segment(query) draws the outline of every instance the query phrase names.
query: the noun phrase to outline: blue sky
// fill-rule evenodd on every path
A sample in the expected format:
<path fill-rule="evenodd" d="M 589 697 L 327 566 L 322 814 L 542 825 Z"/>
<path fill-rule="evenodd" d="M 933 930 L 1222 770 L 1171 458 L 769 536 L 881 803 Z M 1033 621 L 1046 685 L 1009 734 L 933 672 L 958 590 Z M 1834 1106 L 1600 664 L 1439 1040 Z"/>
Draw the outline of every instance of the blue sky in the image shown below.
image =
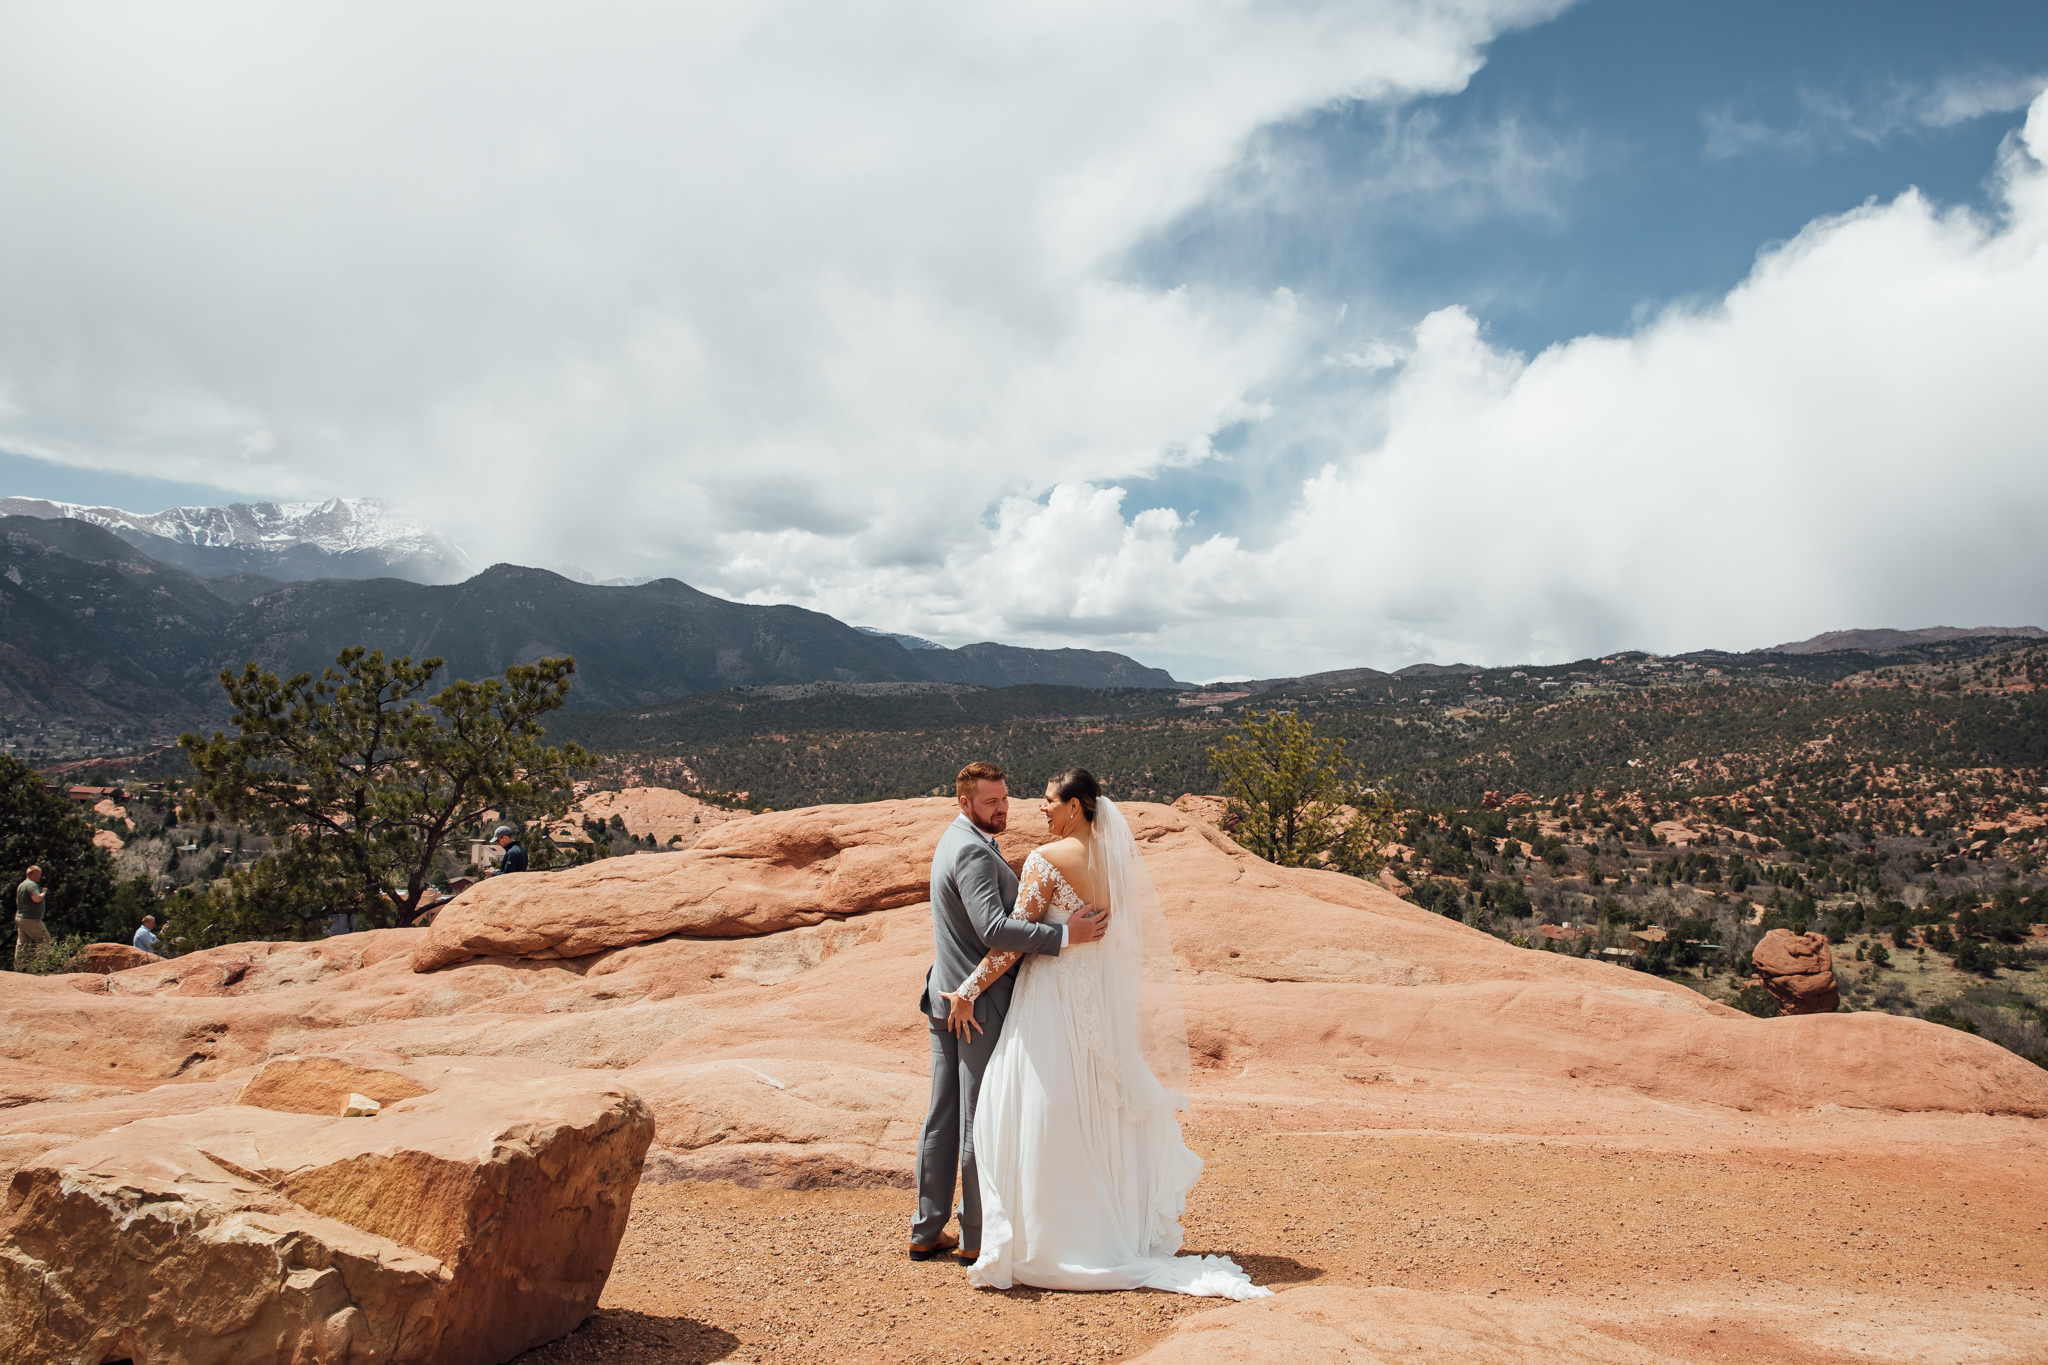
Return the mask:
<path fill-rule="evenodd" d="M 1200 281 L 1297 290 L 1352 309 L 1350 336 L 1361 346 L 1438 308 L 1463 304 L 1478 316 L 1490 342 L 1528 354 L 1587 333 L 1621 335 L 1666 306 L 1719 297 L 1747 276 L 1761 250 L 1794 236 L 1811 221 L 1916 187 L 1937 201 L 1995 213 L 1992 166 L 2019 113 L 2048 80 L 2048 5 L 2013 3 L 1635 3 L 1589 0 L 1553 20 L 1499 36 L 1466 89 L 1406 102 L 1344 102 L 1264 131 L 1223 194 L 1203 203 L 1134 249 L 1127 269 L 1155 287 Z M 1205 528 L 1252 535 L 1295 490 L 1290 478 L 1332 456 L 1332 434 L 1277 433 L 1271 445 L 1248 424 L 1225 432 L 1226 459 L 1134 486 L 1132 506 L 1167 505 L 1199 513 Z"/>
<path fill-rule="evenodd" d="M 0 450 L 0 496 L 38 498 L 90 506 L 107 506 L 148 513 L 178 506 L 207 505 L 222 500 L 222 489 L 203 484 L 154 479 L 119 471 L 57 464 Z"/>
<path fill-rule="evenodd" d="M 1640 310 L 1733 287 L 1766 244 L 1792 237 L 1811 220 L 1916 186 L 1942 202 L 1984 205 L 1995 150 L 2048 75 L 2048 6 L 2020 4 L 1771 4 L 1739 0 L 1687 5 L 1596 0 L 1489 44 L 1485 64 L 1462 92 L 1392 106 L 1351 101 L 1268 131 L 1260 140 L 1279 171 L 1239 168 L 1248 204 L 1206 203 L 1133 253 L 1132 271 L 1156 283 L 1223 278 L 1302 289 L 1411 316 L 1459 302 L 1482 314 L 1495 342 L 1530 352 L 1583 333 L 1628 331 Z M 1991 106 L 1969 113 L 1939 107 L 1942 93 L 1977 90 Z"/>
<path fill-rule="evenodd" d="M 1059 8 L 890 0 L 866 7 L 450 4 L 407 15 L 208 0 L 188 6 L 27 4 L 0 11 L 0 470 L 5 492 L 153 511 L 175 503 L 366 494 L 395 501 L 491 560 L 582 566 L 599 577 L 671 575 L 741 601 L 790 602 L 929 639 L 1116 648 L 1198 678 L 1435 659 L 1542 660 L 1621 648 L 1750 647 L 1851 625 L 2035 624 L 2048 579 L 2030 530 L 2048 515 L 2048 406 L 2036 373 L 2048 334 L 2048 5 L 1698 4 L 1484 0 Z"/>

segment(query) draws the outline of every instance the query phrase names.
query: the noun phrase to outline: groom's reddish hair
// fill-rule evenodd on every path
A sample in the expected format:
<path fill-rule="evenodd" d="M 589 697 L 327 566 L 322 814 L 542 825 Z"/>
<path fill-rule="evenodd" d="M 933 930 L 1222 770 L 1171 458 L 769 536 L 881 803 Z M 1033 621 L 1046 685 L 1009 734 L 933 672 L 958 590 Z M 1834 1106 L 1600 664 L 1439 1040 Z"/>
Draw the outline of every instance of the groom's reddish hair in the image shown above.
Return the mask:
<path fill-rule="evenodd" d="M 964 800 L 974 793 L 975 784 L 982 781 L 1006 781 L 1006 774 L 1000 769 L 987 761 L 976 761 L 961 769 L 956 780 L 956 795 Z"/>

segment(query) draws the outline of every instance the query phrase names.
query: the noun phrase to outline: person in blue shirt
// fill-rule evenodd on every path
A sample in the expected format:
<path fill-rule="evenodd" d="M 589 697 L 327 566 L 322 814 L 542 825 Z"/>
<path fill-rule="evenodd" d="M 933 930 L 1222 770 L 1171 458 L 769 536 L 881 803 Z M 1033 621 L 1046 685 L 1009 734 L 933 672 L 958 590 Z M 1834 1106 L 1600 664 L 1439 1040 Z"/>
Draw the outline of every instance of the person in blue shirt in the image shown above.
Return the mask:
<path fill-rule="evenodd" d="M 495 832 L 494 840 L 505 853 L 499 867 L 488 871 L 486 875 L 494 875 L 526 871 L 528 866 L 527 853 L 519 842 L 512 827 L 500 825 Z"/>
<path fill-rule="evenodd" d="M 145 915 L 133 938 L 133 946 L 140 950 L 154 954 L 157 950 L 159 939 L 154 930 L 156 922 L 153 915 Z"/>

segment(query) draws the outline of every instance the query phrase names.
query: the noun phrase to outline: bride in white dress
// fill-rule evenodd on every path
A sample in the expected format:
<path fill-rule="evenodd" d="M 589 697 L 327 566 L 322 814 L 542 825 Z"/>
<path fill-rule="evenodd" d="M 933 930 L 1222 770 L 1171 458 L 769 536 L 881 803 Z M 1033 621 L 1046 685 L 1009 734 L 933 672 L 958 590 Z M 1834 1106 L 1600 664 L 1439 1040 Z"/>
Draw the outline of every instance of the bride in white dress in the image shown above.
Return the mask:
<path fill-rule="evenodd" d="M 1108 905 L 1111 919 L 1104 940 L 1024 959 L 998 1043 L 984 1073 L 972 1136 L 979 1161 L 983 1243 L 970 1275 L 974 1284 L 1006 1289 L 1015 1284 L 1062 1290 L 1156 1289 L 1242 1299 L 1269 1295 L 1226 1256 L 1181 1257 L 1181 1214 L 1203 1164 L 1184 1144 L 1175 1111 L 1187 1105 L 1187 1043 L 1163 913 L 1128 825 L 1086 769 L 1072 769 L 1049 782 L 1044 808 L 1056 841 L 1030 854 L 1023 866 L 1015 915 L 1060 924 L 1085 904 Z M 957 992 L 945 993 L 956 1015 L 970 1011 L 979 991 L 1015 963 L 1017 954 L 992 951 Z"/>

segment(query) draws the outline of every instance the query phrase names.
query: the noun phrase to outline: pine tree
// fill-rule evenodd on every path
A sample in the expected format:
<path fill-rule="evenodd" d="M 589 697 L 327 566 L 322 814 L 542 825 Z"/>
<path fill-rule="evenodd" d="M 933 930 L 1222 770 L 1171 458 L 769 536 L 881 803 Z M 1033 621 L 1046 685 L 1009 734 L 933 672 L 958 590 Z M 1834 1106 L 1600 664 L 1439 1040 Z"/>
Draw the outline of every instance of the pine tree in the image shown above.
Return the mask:
<path fill-rule="evenodd" d="M 575 665 L 566 657 L 510 667 L 502 679 L 457 680 L 426 697 L 441 658 L 386 660 L 381 652 L 357 647 L 344 650 L 318 680 L 305 673 L 283 681 L 249 663 L 240 675 L 221 673 L 238 735 L 182 736 L 181 743 L 198 774 L 199 797 L 228 820 L 262 826 L 277 848 L 224 891 L 196 904 L 187 947 L 244 937 L 314 937 L 326 916 L 346 912 L 373 926 L 405 922 L 416 912 L 441 846 L 491 813 L 512 823 L 559 818 L 570 802 L 570 767 L 586 759 L 579 746 L 547 747 L 540 718 L 565 703 Z"/>
<path fill-rule="evenodd" d="M 1345 767 L 1343 739 L 1320 739 L 1311 721 L 1278 709 L 1262 714 L 1248 709 L 1237 733 L 1227 736 L 1221 746 L 1207 750 L 1211 765 L 1219 775 L 1235 840 L 1257 855 L 1287 867 L 1324 863 L 1357 876 L 1376 872 L 1383 863 L 1379 851 L 1392 835 L 1396 811 L 1391 796 L 1366 789 Z"/>

